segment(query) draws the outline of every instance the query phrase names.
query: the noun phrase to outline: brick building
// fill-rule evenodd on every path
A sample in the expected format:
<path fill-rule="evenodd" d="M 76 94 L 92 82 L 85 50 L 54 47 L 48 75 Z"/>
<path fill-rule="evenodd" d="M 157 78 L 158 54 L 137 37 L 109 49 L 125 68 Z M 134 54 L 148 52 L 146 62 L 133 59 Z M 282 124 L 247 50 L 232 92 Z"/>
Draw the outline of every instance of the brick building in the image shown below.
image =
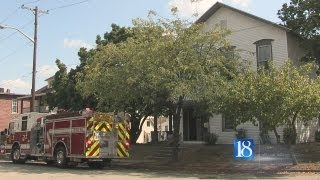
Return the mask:
<path fill-rule="evenodd" d="M 23 94 L 19 94 L 11 93 L 9 89 L 5 90 L 4 88 L 0 88 L 0 131 L 5 130 L 3 129 L 7 128 L 9 122 L 13 117 L 15 115 L 19 114 L 20 112 L 21 105 L 19 101 L 18 100 L 19 97 L 26 96 Z M 29 101 L 25 101 L 27 102 L 24 102 L 24 107 L 30 106 Z"/>

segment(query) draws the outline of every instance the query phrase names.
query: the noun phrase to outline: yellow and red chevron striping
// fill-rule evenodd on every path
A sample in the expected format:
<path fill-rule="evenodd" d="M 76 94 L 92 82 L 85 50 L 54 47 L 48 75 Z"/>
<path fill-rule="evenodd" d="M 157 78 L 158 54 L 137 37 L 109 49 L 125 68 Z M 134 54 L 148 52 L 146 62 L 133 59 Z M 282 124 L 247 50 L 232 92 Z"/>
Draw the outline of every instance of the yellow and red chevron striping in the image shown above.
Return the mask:
<path fill-rule="evenodd" d="M 93 130 L 94 122 L 88 121 L 87 124 L 87 130 Z"/>
<path fill-rule="evenodd" d="M 123 143 L 124 142 L 118 142 L 117 147 L 117 156 L 120 157 L 129 157 L 129 153 L 127 148 L 126 147 Z"/>
<path fill-rule="evenodd" d="M 118 139 L 121 140 L 127 140 L 125 141 L 129 142 L 130 138 L 128 131 L 128 129 L 121 123 L 119 123 L 118 126 Z"/>
<path fill-rule="evenodd" d="M 104 132 L 111 131 L 112 131 L 112 126 L 111 122 L 110 124 L 107 122 L 100 122 L 96 124 L 94 128 L 95 130 Z"/>
<path fill-rule="evenodd" d="M 99 141 L 95 141 L 93 136 L 91 135 L 87 135 L 86 138 L 86 156 L 99 156 L 100 152 L 100 145 Z"/>

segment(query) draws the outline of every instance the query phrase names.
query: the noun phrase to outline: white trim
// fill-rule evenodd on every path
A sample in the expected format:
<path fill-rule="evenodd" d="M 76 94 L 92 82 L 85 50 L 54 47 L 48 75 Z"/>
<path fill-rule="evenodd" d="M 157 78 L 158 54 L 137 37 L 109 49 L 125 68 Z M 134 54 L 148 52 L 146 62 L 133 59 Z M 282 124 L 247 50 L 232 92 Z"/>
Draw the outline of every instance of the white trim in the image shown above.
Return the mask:
<path fill-rule="evenodd" d="M 54 135 L 52 134 L 57 135 L 62 134 L 77 133 L 84 133 L 86 132 L 86 128 L 84 127 L 74 127 L 72 128 L 59 128 L 52 130 L 54 129 L 49 129 L 49 131 L 47 131 L 50 135 Z"/>
<path fill-rule="evenodd" d="M 12 149 L 12 144 L 7 144 L 6 146 L 5 144 L 5 149 L 8 150 Z"/>
<path fill-rule="evenodd" d="M 20 144 L 20 149 L 27 150 L 25 149 L 30 149 L 30 144 Z M 10 148 L 10 150 L 12 146 L 11 144 Z"/>
<path fill-rule="evenodd" d="M 46 123 L 57 122 L 65 121 L 76 120 L 84 120 L 87 118 L 83 116 L 76 116 L 74 117 L 70 117 L 55 119 L 46 119 Z"/>

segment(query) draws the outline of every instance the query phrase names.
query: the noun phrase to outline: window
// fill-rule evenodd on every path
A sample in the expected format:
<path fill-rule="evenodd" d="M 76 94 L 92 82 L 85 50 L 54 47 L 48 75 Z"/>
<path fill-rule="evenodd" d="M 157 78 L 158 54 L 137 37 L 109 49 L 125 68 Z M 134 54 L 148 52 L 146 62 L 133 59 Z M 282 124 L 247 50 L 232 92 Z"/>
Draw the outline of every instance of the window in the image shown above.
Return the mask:
<path fill-rule="evenodd" d="M 165 131 L 168 131 L 169 129 L 167 124 L 165 127 Z"/>
<path fill-rule="evenodd" d="M 22 119 L 21 131 L 26 131 L 27 129 L 27 122 L 28 116 L 23 116 Z"/>
<path fill-rule="evenodd" d="M 147 127 L 150 127 L 150 121 L 147 121 Z"/>
<path fill-rule="evenodd" d="M 258 68 L 263 68 L 267 69 L 268 67 L 268 63 L 273 60 L 272 49 L 272 39 L 263 39 L 253 43 L 256 44 L 257 63 L 257 65 Z"/>
<path fill-rule="evenodd" d="M 18 113 L 18 100 L 16 99 L 12 99 L 12 113 Z"/>
<path fill-rule="evenodd" d="M 222 130 L 225 131 L 234 131 L 235 127 L 235 122 L 233 118 L 227 115 L 222 115 Z"/>

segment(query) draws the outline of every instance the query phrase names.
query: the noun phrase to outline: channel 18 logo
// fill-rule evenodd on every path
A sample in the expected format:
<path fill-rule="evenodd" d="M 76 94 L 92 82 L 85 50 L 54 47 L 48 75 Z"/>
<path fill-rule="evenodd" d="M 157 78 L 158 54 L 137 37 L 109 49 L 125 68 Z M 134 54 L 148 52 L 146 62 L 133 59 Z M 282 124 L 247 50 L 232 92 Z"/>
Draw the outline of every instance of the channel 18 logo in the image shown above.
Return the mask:
<path fill-rule="evenodd" d="M 254 140 L 252 139 L 234 139 L 234 158 L 245 159 L 253 159 L 254 157 Z"/>

